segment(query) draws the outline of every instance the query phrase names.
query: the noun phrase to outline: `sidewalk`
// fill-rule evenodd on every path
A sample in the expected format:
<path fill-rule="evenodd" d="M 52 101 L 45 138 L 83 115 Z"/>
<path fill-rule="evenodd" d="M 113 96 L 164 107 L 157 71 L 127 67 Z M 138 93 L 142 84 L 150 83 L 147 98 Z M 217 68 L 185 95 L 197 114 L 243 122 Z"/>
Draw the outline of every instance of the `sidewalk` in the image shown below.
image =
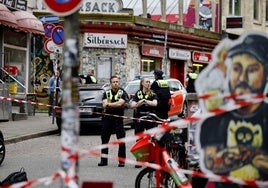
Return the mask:
<path fill-rule="evenodd" d="M 0 129 L 2 132 L 4 136 L 5 142 L 5 144 L 8 144 L 17 142 L 28 139 L 57 133 L 57 127 L 55 119 L 54 120 L 54 124 L 52 124 L 52 117 L 49 117 L 47 113 L 35 113 L 35 115 L 33 116 L 28 116 L 27 120 L 22 120 L 14 121 L 10 120 L 7 122 L 0 122 Z"/>

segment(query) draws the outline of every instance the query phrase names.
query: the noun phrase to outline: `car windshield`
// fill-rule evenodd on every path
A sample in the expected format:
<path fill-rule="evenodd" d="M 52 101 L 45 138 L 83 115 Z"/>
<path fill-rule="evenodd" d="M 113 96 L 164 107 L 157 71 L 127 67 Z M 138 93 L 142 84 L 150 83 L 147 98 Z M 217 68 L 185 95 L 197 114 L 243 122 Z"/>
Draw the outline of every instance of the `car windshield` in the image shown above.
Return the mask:
<path fill-rule="evenodd" d="M 127 93 L 130 94 L 135 94 L 139 89 L 139 82 L 135 82 L 137 83 L 132 83 L 126 84 L 128 85 L 124 88 Z"/>
<path fill-rule="evenodd" d="M 89 102 L 98 102 L 102 101 L 102 98 L 104 90 L 80 90 L 80 101 Z"/>

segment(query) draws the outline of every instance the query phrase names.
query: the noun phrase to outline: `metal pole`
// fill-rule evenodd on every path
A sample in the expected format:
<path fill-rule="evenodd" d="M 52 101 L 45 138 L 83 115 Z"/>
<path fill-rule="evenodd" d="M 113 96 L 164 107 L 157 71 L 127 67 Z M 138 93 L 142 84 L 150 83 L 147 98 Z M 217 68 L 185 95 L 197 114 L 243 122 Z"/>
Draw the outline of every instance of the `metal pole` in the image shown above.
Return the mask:
<path fill-rule="evenodd" d="M 79 14 L 77 10 L 76 12 L 70 15 L 65 17 L 64 22 L 64 45 L 63 56 L 64 54 L 63 72 L 62 81 L 63 79 L 62 94 L 62 117 L 61 144 L 62 148 L 61 155 L 61 164 L 62 170 L 66 172 L 66 174 L 71 181 L 66 182 L 62 178 L 62 187 L 67 188 L 79 187 L 78 184 L 78 155 L 77 150 L 78 146 L 79 130 L 80 123 L 79 118 L 79 111 L 78 104 L 79 100 L 78 87 L 79 80 L 78 76 L 79 60 Z"/>
<path fill-rule="evenodd" d="M 168 30 L 166 30 L 165 35 L 164 51 L 164 55 L 162 61 L 162 69 L 165 75 L 167 76 L 167 52 L 166 47 L 167 49 L 167 44 Z"/>

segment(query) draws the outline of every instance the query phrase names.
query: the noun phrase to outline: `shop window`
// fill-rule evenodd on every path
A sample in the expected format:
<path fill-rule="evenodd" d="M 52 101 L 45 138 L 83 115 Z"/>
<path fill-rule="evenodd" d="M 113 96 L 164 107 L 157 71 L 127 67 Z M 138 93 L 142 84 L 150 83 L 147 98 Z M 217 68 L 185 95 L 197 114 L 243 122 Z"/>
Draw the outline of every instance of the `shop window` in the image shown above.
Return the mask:
<path fill-rule="evenodd" d="M 18 46 L 27 48 L 25 47 L 27 47 L 27 34 L 22 32 L 15 32 L 8 30 L 4 30 L 4 43 L 6 44 Z"/>
<path fill-rule="evenodd" d="M 148 59 L 143 59 L 141 60 L 142 62 L 142 68 L 141 73 L 144 74 L 149 74 L 155 70 L 155 69 L 160 67 L 160 62 L 156 61 L 158 60 Z"/>
<path fill-rule="evenodd" d="M 20 84 L 25 85 L 26 71 L 26 56 L 27 52 L 25 48 L 25 50 L 16 48 L 15 47 L 13 48 L 5 46 L 4 47 L 4 66 L 13 66 L 18 68 L 18 72 L 15 73 L 17 74 L 10 74 L 16 78 L 18 82 L 20 82 L 19 86 L 18 89 L 19 92 L 24 92 L 24 88 Z M 3 73 L 2 78 L 5 81 L 6 78 L 8 78 L 8 76 L 4 74 Z"/>

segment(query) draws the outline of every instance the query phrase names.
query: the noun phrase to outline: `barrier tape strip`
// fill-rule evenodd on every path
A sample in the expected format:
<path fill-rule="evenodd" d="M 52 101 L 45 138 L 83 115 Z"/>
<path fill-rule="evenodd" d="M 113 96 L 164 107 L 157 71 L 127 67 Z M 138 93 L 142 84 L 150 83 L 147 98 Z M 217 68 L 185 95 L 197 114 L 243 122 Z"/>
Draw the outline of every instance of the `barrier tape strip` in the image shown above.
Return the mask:
<path fill-rule="evenodd" d="M 146 162 L 141 162 L 135 161 L 128 159 L 120 159 L 117 157 L 111 157 L 108 155 L 106 156 L 95 151 L 97 149 L 107 148 L 108 147 L 119 144 L 137 140 L 138 139 L 149 134 L 152 135 L 162 134 L 165 132 L 175 128 L 180 128 L 185 126 L 186 124 L 191 123 L 214 116 L 219 115 L 226 112 L 231 111 L 250 105 L 264 101 L 265 96 L 261 94 L 249 97 L 247 96 L 240 96 L 234 95 L 224 96 L 226 99 L 242 97 L 243 101 L 235 101 L 234 104 L 228 104 L 221 107 L 213 110 L 207 113 L 204 113 L 198 116 L 192 117 L 187 117 L 184 119 L 178 120 L 169 124 L 165 123 L 165 126 L 161 126 L 157 128 L 150 129 L 144 133 L 128 137 L 114 141 L 104 145 L 96 146 L 92 147 L 92 149 L 87 151 L 79 150 L 81 155 L 80 156 L 69 156 L 75 160 L 77 160 L 81 156 L 81 157 L 87 154 L 98 156 L 107 157 L 118 160 L 126 162 L 131 164 L 135 164 L 152 168 L 156 169 L 160 169 L 167 170 L 158 165 Z M 186 174 L 190 174 L 194 176 L 198 176 L 207 178 L 211 179 L 215 181 L 224 182 L 230 182 L 257 187 L 268 186 L 268 182 L 258 181 L 250 181 L 224 176 L 220 176 L 205 174 L 191 170 L 179 169 L 181 171 Z M 59 177 L 61 177 L 64 181 L 66 183 L 72 187 L 76 188 L 77 184 L 74 181 L 76 177 L 68 177 L 66 173 L 62 171 L 59 171 L 51 177 L 38 179 L 20 183 L 15 184 L 8 186 L 4 186 L 4 188 L 12 188 L 29 187 L 35 184 L 40 183 L 46 184 L 53 181 Z M 56 109 L 56 106 L 39 103 L 28 101 L 21 100 L 5 97 L 0 96 L 0 100 L 7 100 L 21 103 L 25 103 L 35 105 L 39 105 L 52 106 Z M 209 95 L 205 96 L 201 96 L 200 99 L 206 99 L 215 97 L 215 95 Z M 122 116 L 109 115 L 122 118 Z M 123 118 L 131 118 L 129 117 L 123 116 Z M 138 118 L 134 118 L 132 119 L 141 120 Z M 103 113 L 99 113 L 103 115 L 108 115 Z M 67 148 L 62 148 L 63 151 Z M 149 121 L 152 122 L 158 122 L 156 121 Z"/>

